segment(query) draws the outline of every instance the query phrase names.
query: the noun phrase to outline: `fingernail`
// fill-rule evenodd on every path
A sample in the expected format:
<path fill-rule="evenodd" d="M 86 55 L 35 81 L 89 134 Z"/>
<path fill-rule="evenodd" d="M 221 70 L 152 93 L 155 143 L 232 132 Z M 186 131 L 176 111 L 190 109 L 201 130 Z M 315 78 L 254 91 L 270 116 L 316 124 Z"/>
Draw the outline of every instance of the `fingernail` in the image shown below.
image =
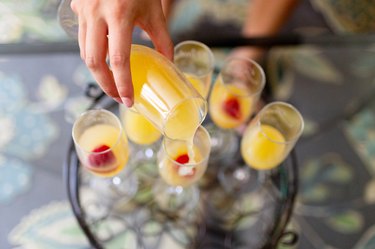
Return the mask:
<path fill-rule="evenodd" d="M 115 97 L 114 100 L 120 104 L 122 104 L 122 102 L 121 98 L 117 97 Z"/>
<path fill-rule="evenodd" d="M 133 102 L 130 98 L 126 97 L 122 97 L 121 99 L 124 104 L 128 107 L 131 107 L 133 103 Z"/>

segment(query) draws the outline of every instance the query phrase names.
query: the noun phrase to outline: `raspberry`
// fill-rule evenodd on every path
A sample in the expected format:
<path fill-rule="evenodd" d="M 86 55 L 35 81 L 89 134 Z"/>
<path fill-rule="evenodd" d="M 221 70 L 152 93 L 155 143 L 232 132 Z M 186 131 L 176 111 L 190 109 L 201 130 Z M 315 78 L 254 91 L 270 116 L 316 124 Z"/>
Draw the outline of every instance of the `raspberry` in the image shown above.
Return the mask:
<path fill-rule="evenodd" d="M 223 108 L 226 113 L 230 116 L 236 119 L 240 119 L 241 117 L 240 108 L 240 104 L 237 98 L 232 97 L 230 98 L 225 100 L 225 101 L 223 104 Z"/>
<path fill-rule="evenodd" d="M 175 160 L 177 162 L 181 164 L 185 164 L 189 162 L 189 156 L 186 154 L 181 154 L 183 155 L 179 155 Z"/>
<path fill-rule="evenodd" d="M 175 165 L 176 169 L 178 172 L 179 176 L 184 177 L 191 177 L 195 175 L 196 169 L 195 167 L 191 168 L 191 166 L 179 166 Z M 175 160 L 177 162 L 181 164 L 185 164 L 189 162 L 189 156 L 186 154 L 181 154 L 183 155 L 179 155 Z"/>
<path fill-rule="evenodd" d="M 101 145 L 97 147 L 91 152 L 94 152 L 96 154 L 90 154 L 88 159 L 91 166 L 96 167 L 103 167 L 108 165 L 109 164 L 113 163 L 115 159 L 114 155 L 112 151 L 108 150 L 110 147 L 106 145 Z M 103 152 L 105 153 L 99 153 L 102 152 Z M 106 152 L 103 151 L 108 151 Z"/>

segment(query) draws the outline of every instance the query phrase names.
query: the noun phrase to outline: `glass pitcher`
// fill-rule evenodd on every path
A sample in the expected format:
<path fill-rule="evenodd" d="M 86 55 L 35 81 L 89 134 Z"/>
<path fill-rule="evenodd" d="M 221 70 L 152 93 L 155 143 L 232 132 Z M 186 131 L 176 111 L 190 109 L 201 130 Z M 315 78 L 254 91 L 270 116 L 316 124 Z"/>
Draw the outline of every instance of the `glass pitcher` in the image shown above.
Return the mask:
<path fill-rule="evenodd" d="M 207 102 L 195 89 L 191 84 L 173 63 L 155 50 L 145 46 L 133 44 L 131 48 L 130 62 L 131 68 L 132 80 L 134 88 L 134 109 L 143 115 L 150 121 L 166 136 L 171 139 L 189 140 L 193 137 L 197 129 L 203 121 L 207 113 Z"/>

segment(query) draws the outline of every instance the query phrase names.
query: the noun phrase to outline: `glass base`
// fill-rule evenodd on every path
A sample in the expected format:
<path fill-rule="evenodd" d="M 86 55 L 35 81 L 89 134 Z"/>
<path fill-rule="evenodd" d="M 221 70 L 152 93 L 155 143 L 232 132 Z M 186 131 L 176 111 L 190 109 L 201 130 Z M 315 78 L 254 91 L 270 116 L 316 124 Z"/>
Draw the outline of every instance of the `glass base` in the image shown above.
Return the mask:
<path fill-rule="evenodd" d="M 102 200 L 106 205 L 110 206 L 114 206 L 121 205 L 128 202 L 134 197 L 138 190 L 138 180 L 137 176 L 133 172 L 133 170 L 129 167 L 127 167 L 116 176 L 106 178 L 102 177 L 91 177 L 89 184 L 90 188 L 96 191 L 98 195 L 100 195 Z"/>
<path fill-rule="evenodd" d="M 225 130 L 221 129 L 213 124 L 210 124 L 206 127 L 210 135 L 211 139 L 211 143 L 210 164 L 215 164 L 220 163 L 221 165 L 225 165 L 230 164 L 238 151 L 239 143 L 239 139 L 234 130 Z"/>
<path fill-rule="evenodd" d="M 156 160 L 158 150 L 159 150 L 161 143 L 160 139 L 159 141 L 149 145 L 140 145 L 132 143 L 132 151 L 133 151 L 135 155 L 134 158 L 136 158 L 138 160 L 149 160 L 151 161 Z"/>
<path fill-rule="evenodd" d="M 157 164 L 157 152 L 160 146 L 160 142 L 159 141 L 150 145 L 144 146 L 131 143 L 131 156 L 128 163 L 128 167 L 137 170 L 138 173 L 146 175 L 151 180 L 157 178 L 159 175 Z"/>
<path fill-rule="evenodd" d="M 137 172 L 137 174 L 140 174 L 148 178 L 150 179 L 148 180 L 155 180 L 159 175 L 159 173 L 156 158 L 149 159 L 139 158 L 133 158 L 135 159 L 131 159 L 128 163 L 128 166 L 134 168 Z"/>
<path fill-rule="evenodd" d="M 206 217 L 211 222 L 217 224 L 217 227 L 231 231 L 240 225 L 243 226 L 255 226 L 259 224 L 255 221 L 259 221 L 263 218 L 258 216 L 264 209 L 266 200 L 265 200 L 264 196 L 266 189 L 261 187 L 255 191 L 239 194 L 237 193 L 227 193 L 222 191 L 222 189 L 213 189 L 210 193 L 210 199 L 204 204 L 207 208 Z M 242 223 L 245 219 L 247 222 Z"/>
<path fill-rule="evenodd" d="M 199 190 L 197 186 L 193 185 L 189 187 L 184 188 L 180 186 L 171 186 L 167 184 L 161 179 L 155 183 L 153 190 L 154 197 L 157 204 L 160 210 L 166 212 L 176 214 L 181 214 L 179 215 L 185 214 L 196 208 L 199 202 Z"/>
<path fill-rule="evenodd" d="M 254 191 L 260 187 L 266 180 L 266 176 L 265 176 L 264 172 L 259 171 L 252 169 L 245 165 L 238 167 L 224 167 L 220 168 L 218 175 L 219 180 L 222 186 L 227 193 L 239 193 L 250 192 Z"/>

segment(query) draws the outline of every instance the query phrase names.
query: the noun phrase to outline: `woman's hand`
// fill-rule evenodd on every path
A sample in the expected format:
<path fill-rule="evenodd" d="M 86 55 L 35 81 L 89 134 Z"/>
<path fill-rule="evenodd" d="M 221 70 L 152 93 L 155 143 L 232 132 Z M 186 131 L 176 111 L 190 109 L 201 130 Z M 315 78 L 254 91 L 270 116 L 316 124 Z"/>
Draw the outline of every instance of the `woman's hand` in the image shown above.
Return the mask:
<path fill-rule="evenodd" d="M 134 26 L 138 26 L 148 33 L 156 49 L 170 59 L 173 57 L 173 44 L 169 35 L 164 17 L 160 0 L 72 0 L 71 5 L 73 12 L 77 15 L 79 24 L 79 31 L 78 38 L 81 57 L 84 61 L 103 91 L 120 103 L 123 103 L 129 107 L 133 105 L 134 99 L 130 68 L 130 51 Z M 110 63 L 110 69 L 106 62 L 107 55 Z"/>

